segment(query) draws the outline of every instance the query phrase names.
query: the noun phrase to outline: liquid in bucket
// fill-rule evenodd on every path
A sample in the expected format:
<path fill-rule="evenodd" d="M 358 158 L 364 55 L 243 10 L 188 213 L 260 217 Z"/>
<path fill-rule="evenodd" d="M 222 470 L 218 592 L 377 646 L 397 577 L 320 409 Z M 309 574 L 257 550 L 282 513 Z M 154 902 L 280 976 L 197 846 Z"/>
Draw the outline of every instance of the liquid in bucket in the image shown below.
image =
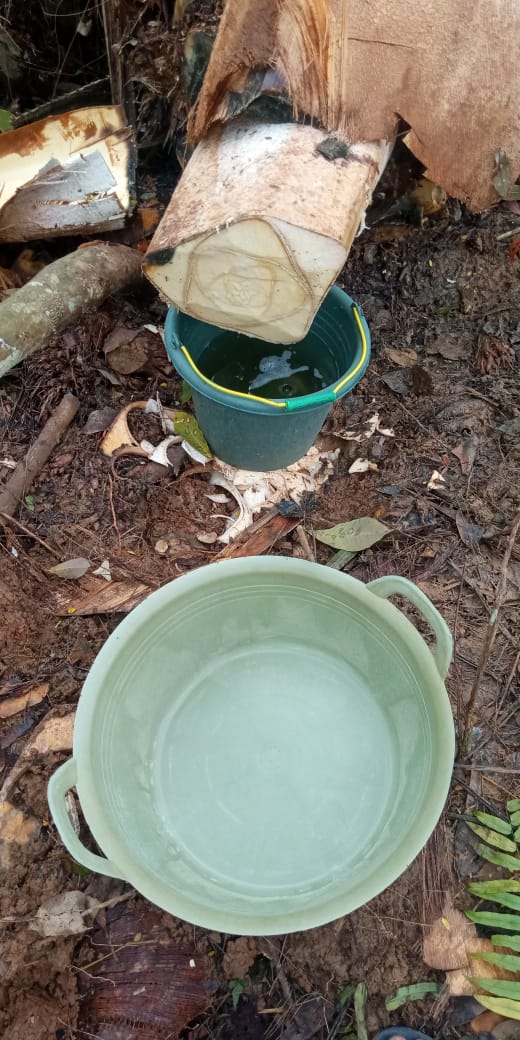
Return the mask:
<path fill-rule="evenodd" d="M 307 336 L 304 342 L 283 347 L 236 333 L 227 332 L 214 338 L 200 356 L 198 363 L 200 370 L 215 383 L 230 390 L 266 398 L 284 399 L 308 395 L 325 388 L 329 382 L 316 365 L 316 358 L 319 353 L 319 341 L 313 344 L 311 336 Z"/>

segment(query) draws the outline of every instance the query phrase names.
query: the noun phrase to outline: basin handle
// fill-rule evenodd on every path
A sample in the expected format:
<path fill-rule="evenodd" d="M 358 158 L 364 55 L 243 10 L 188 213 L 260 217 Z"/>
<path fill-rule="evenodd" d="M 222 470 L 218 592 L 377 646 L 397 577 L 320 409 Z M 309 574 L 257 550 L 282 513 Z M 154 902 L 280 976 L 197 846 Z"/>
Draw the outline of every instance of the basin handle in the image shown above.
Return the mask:
<path fill-rule="evenodd" d="M 126 880 L 118 868 L 109 860 L 88 850 L 81 842 L 72 825 L 66 805 L 65 797 L 69 790 L 76 785 L 77 777 L 76 762 L 74 758 L 70 758 L 57 769 L 51 777 L 48 786 L 48 802 L 53 820 L 63 843 L 75 861 L 89 870 L 110 877 Z"/>
<path fill-rule="evenodd" d="M 369 582 L 366 587 L 373 593 L 385 599 L 393 595 L 398 595 L 410 601 L 418 610 L 433 631 L 436 639 L 436 645 L 432 653 L 439 673 L 442 680 L 446 677 L 452 658 L 453 650 L 453 639 L 449 628 L 444 619 L 428 597 L 413 583 L 404 577 L 395 575 L 387 575 Z"/>

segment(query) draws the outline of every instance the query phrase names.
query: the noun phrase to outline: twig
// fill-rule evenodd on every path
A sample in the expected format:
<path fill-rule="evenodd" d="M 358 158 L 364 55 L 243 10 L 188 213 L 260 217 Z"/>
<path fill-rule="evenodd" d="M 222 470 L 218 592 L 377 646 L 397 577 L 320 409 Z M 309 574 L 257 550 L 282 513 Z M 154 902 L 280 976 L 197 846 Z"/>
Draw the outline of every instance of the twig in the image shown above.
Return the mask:
<path fill-rule="evenodd" d="M 0 494 L 0 513 L 12 517 L 24 495 L 37 477 L 66 430 L 75 416 L 80 406 L 80 401 L 73 395 L 67 392 L 47 422 L 35 442 L 29 449 L 25 457 L 16 467 Z"/>
<path fill-rule="evenodd" d="M 312 549 L 306 533 L 302 525 L 300 524 L 295 531 L 296 536 L 303 551 L 306 559 L 312 562 L 315 562 L 315 554 Z"/>
<path fill-rule="evenodd" d="M 491 772 L 509 774 L 520 774 L 520 768 L 486 765 L 474 765 L 470 763 L 458 762 L 454 762 L 454 768 L 458 768 L 470 771 Z"/>
<path fill-rule="evenodd" d="M 462 751 L 464 755 L 468 755 L 471 749 L 471 735 L 473 727 L 475 705 L 483 674 L 496 637 L 499 612 L 506 598 L 508 577 L 508 567 L 513 549 L 520 526 L 520 510 L 513 521 L 501 567 L 501 574 L 494 607 L 489 618 L 487 629 L 483 643 L 476 675 L 469 696 L 465 712 L 465 723 L 462 740 Z"/>
<path fill-rule="evenodd" d="M 43 539 L 15 518 L 4 512 L 0 512 L 0 518 L 13 524 L 23 532 L 24 534 L 40 544 L 57 559 L 61 559 L 61 554 Z"/>
<path fill-rule="evenodd" d="M 497 241 L 504 241 L 510 238 L 512 238 L 516 235 L 520 233 L 520 226 L 512 229 L 497 236 Z"/>

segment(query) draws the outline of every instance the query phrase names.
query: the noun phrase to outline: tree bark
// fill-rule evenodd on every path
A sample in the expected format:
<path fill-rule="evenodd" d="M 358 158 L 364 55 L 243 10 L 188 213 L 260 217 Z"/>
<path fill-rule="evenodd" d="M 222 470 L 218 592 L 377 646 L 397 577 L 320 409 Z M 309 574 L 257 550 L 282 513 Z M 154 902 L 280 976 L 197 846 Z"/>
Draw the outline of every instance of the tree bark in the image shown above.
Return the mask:
<path fill-rule="evenodd" d="M 141 255 L 126 246 L 97 243 L 82 248 L 49 264 L 24 286 L 13 292 L 0 303 L 0 378 L 13 367 L 66 328 L 86 312 L 95 310 L 110 295 L 141 279 Z"/>
<path fill-rule="evenodd" d="M 509 161 L 513 183 L 520 175 L 518 40 L 520 36 L 520 4 L 513 0 L 412 0 L 285 0 L 228 0 L 199 97 L 188 124 L 192 142 L 202 139 L 213 124 L 234 119 L 237 96 L 243 95 L 246 83 L 261 70 L 274 70 L 292 101 L 295 111 L 303 112 L 332 132 L 343 134 L 349 141 L 391 139 L 399 117 L 411 127 L 405 142 L 426 168 L 428 177 L 475 211 L 484 210 L 499 201 L 494 184 L 497 151 L 504 151 Z"/>
<path fill-rule="evenodd" d="M 18 465 L 0 493 L 0 515 L 13 516 L 20 502 L 40 472 L 64 433 L 74 418 L 80 406 L 80 401 L 73 395 L 67 392 L 23 460 Z"/>
<path fill-rule="evenodd" d="M 17 242 L 84 232 L 98 233 L 124 227 L 132 205 L 132 183 L 135 163 L 132 131 L 120 106 L 96 106 L 49 117 L 0 135 L 0 242 Z"/>
<path fill-rule="evenodd" d="M 200 320 L 278 343 L 292 343 L 305 335 L 324 296 L 341 269 L 391 149 L 387 141 L 349 145 L 322 130 L 293 123 L 252 125 L 238 120 L 223 128 L 214 127 L 195 149 L 143 262 L 145 273 L 168 301 Z"/>

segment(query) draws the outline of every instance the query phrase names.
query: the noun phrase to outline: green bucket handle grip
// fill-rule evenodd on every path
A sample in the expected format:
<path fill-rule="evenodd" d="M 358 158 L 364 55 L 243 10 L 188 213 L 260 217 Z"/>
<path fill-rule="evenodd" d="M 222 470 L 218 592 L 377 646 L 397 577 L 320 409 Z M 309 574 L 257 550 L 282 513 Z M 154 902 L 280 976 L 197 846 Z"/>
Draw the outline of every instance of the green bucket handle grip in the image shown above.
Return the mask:
<path fill-rule="evenodd" d="M 369 582 L 366 587 L 373 593 L 386 599 L 393 595 L 398 595 L 410 601 L 417 609 L 433 631 L 436 639 L 436 646 L 432 652 L 441 680 L 445 679 L 452 659 L 453 651 L 453 641 L 451 633 L 446 622 L 427 596 L 415 585 L 404 577 L 393 575 L 388 575 Z"/>
<path fill-rule="evenodd" d="M 368 352 L 368 345 L 358 307 L 352 302 L 352 309 L 360 335 L 362 348 L 361 356 L 353 367 L 341 380 L 335 387 L 284 401 L 274 400 L 247 393 L 235 391 L 216 383 L 203 374 L 197 366 L 185 345 L 180 345 L 180 349 L 192 369 L 201 380 L 226 395 L 255 401 L 262 404 L 289 411 L 296 411 L 327 403 L 334 403 L 337 395 L 342 388 L 356 376 L 365 363 Z"/>
<path fill-rule="evenodd" d="M 109 877 L 126 880 L 118 868 L 109 860 L 90 851 L 82 844 L 73 827 L 67 810 L 65 797 L 69 790 L 76 785 L 77 779 L 76 761 L 72 758 L 61 765 L 51 777 L 48 786 L 48 801 L 52 817 L 62 841 L 74 860 L 82 866 L 89 870 Z"/>

